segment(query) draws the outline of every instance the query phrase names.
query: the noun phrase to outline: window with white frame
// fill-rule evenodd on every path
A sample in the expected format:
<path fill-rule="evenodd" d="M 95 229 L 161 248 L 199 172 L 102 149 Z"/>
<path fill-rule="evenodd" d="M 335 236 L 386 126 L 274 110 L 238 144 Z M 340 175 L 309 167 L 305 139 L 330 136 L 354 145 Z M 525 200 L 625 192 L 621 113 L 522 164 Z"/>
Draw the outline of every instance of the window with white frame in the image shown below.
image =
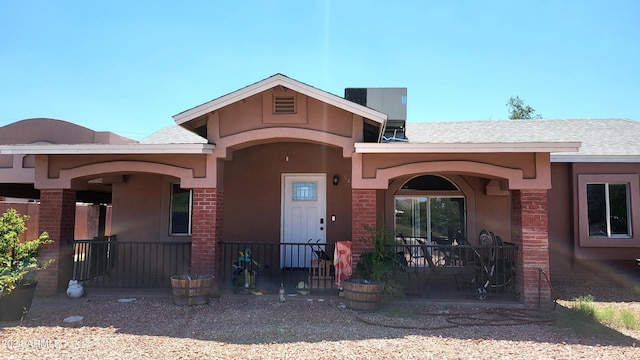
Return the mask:
<path fill-rule="evenodd" d="M 587 198 L 588 204 L 587 208 L 589 229 L 589 236 L 594 237 L 631 237 L 631 231 L 629 209 L 629 187 L 628 183 L 587 183 Z"/>
<path fill-rule="evenodd" d="M 179 183 L 173 183 L 171 186 L 171 201 L 170 224 L 169 234 L 174 235 L 187 235 L 191 234 L 191 224 L 192 202 L 192 191 L 189 189 L 185 189 L 181 188 Z"/>
<path fill-rule="evenodd" d="M 640 195 L 638 191 L 640 187 L 640 179 L 638 174 L 578 174 L 578 186 L 577 190 L 578 200 L 578 230 L 579 245 L 583 247 L 640 247 L 640 239 L 637 235 L 639 230 L 632 216 L 634 208 L 640 210 Z"/>

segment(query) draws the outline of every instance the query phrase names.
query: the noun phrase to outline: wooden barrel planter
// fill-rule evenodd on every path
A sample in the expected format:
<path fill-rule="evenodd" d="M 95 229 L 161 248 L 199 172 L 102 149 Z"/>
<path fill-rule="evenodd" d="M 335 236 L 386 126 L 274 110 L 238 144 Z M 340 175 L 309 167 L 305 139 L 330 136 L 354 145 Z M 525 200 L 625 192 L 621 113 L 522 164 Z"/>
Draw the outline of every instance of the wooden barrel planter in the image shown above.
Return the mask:
<path fill-rule="evenodd" d="M 203 276 L 191 277 L 184 275 L 170 277 L 173 293 L 173 297 L 175 305 L 203 305 L 208 303 L 214 283 L 214 276 Z"/>
<path fill-rule="evenodd" d="M 376 283 L 369 283 L 362 280 L 354 279 L 352 280 L 347 280 L 343 282 L 343 287 L 346 306 L 355 310 L 373 310 L 378 307 L 384 291 L 384 285 Z"/>

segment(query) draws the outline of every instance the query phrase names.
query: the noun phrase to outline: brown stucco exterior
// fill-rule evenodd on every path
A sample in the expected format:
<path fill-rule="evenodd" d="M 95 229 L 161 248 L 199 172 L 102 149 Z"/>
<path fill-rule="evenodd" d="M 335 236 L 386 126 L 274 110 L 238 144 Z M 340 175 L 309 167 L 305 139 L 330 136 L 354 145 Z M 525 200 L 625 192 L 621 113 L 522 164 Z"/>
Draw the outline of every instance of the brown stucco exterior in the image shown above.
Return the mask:
<path fill-rule="evenodd" d="M 358 252 L 366 248 L 359 241 L 362 219 L 374 225 L 394 226 L 394 195 L 411 193 L 401 190 L 403 184 L 415 177 L 425 175 L 440 175 L 456 186 L 455 194 L 465 198 L 466 238 L 474 245 L 481 230 L 488 229 L 506 241 L 519 244 L 523 302 L 530 303 L 541 293 L 536 293 L 538 269 L 553 273 L 569 272 L 575 259 L 621 259 L 640 246 L 640 231 L 634 232 L 633 246 L 602 247 L 584 246 L 576 215 L 582 211 L 577 189 L 582 174 L 640 174 L 638 164 L 580 163 L 552 163 L 549 149 L 521 151 L 515 147 L 488 151 L 430 151 L 417 145 L 409 151 L 403 150 L 406 144 L 381 144 L 377 147 L 358 147 L 365 143 L 364 126 L 382 132 L 386 116 L 373 110 L 349 103 L 345 100 L 280 76 L 276 76 L 177 115 L 175 120 L 180 126 L 206 136 L 207 145 L 199 151 L 185 150 L 169 142 L 160 154 L 144 144 L 132 144 L 131 151 L 100 152 L 94 146 L 78 152 L 0 155 L 0 172 L 8 169 L 41 190 L 49 189 L 47 206 L 55 206 L 58 192 L 63 190 L 66 198 L 86 189 L 107 191 L 111 194 L 110 232 L 122 241 L 192 241 L 192 268 L 215 271 L 221 242 L 280 242 L 282 237 L 282 180 L 284 174 L 324 174 L 326 181 L 326 241 L 352 240 Z M 169 234 L 171 186 L 174 182 L 194 192 L 193 235 L 173 236 Z M 294 111 L 283 113 L 274 112 L 274 98 L 285 95 L 294 99 Z M 76 138 L 83 141 L 88 135 L 80 130 Z M 542 296 L 549 301 L 550 295 L 547 289 Z M 93 141 L 106 138 L 94 134 Z M 633 190 L 634 200 L 640 191 Z M 634 223 L 640 223 L 634 212 Z M 339 184 L 332 184 L 335 175 Z M 30 179 L 24 169 L 29 167 Z"/>

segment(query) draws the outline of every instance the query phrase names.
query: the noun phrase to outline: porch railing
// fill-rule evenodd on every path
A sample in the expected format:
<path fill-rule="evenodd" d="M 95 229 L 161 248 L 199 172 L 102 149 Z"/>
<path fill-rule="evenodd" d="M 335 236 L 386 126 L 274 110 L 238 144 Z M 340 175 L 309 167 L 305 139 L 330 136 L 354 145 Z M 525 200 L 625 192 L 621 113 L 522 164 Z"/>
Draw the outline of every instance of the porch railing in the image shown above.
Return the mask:
<path fill-rule="evenodd" d="M 404 261 L 403 271 L 407 275 L 401 275 L 399 279 L 408 291 L 417 295 L 432 297 L 466 294 L 482 299 L 493 295 L 515 295 L 515 274 L 516 246 L 508 243 L 493 246 L 458 245 L 452 244 L 444 245 L 407 242 L 408 244 L 399 243 L 395 247 L 395 251 Z M 294 290 L 297 283 L 304 281 L 311 290 L 326 289 L 336 289 L 334 282 L 334 269 L 332 260 L 322 261 L 323 254 L 317 252 L 324 251 L 328 259 L 333 259 L 334 244 L 296 243 L 285 244 L 277 243 L 242 243 L 222 242 L 221 285 L 233 288 L 241 288 L 245 285 L 258 288 L 273 288 L 283 283 L 288 291 Z"/>
<path fill-rule="evenodd" d="M 86 286 L 101 287 L 144 287 L 149 288 L 170 287 L 170 276 L 181 274 L 188 270 L 191 260 L 191 242 L 152 242 L 118 241 L 115 236 L 108 237 L 90 240 L 74 240 L 73 245 L 74 266 L 73 273 L 74 278 Z"/>
<path fill-rule="evenodd" d="M 474 245 L 461 245 L 453 244 L 443 245 L 436 243 L 428 244 L 417 241 L 407 241 L 396 246 L 396 251 L 405 259 L 405 269 L 409 276 L 415 274 L 417 278 L 413 282 L 421 292 L 433 284 L 430 290 L 442 290 L 442 284 L 443 280 L 455 286 L 455 291 L 466 292 L 471 292 L 479 299 L 483 299 L 493 294 L 515 295 L 516 289 L 516 263 L 517 245 L 505 242 L 501 245 L 490 245 L 486 246 Z M 419 274 L 423 274 L 421 279 Z"/>
<path fill-rule="evenodd" d="M 221 286 L 236 288 L 242 288 L 246 285 L 252 288 L 263 289 L 277 288 L 282 282 L 287 291 L 294 291 L 301 281 L 312 290 L 336 288 L 333 276 L 333 257 L 335 245 L 313 241 L 296 243 L 228 242 L 221 242 L 221 266 L 220 270 Z"/>
<path fill-rule="evenodd" d="M 405 243 L 399 242 L 394 249 L 404 260 L 404 275 L 400 277 L 409 291 L 421 295 L 436 296 L 450 292 L 467 293 L 480 298 L 495 295 L 515 295 L 516 275 L 515 270 L 517 247 L 509 243 L 488 246 L 423 243 L 406 239 Z M 334 245 L 310 241 L 297 243 L 222 242 L 220 249 L 218 284 L 223 287 L 242 288 L 246 285 L 258 289 L 273 289 L 283 283 L 288 291 L 295 291 L 298 284 L 302 282 L 313 291 L 335 289 L 333 259 Z M 74 277 L 87 286 L 104 287 L 170 287 L 170 276 L 183 273 L 188 269 L 191 261 L 191 242 L 144 242 L 118 241 L 114 236 L 102 239 L 74 241 Z"/>

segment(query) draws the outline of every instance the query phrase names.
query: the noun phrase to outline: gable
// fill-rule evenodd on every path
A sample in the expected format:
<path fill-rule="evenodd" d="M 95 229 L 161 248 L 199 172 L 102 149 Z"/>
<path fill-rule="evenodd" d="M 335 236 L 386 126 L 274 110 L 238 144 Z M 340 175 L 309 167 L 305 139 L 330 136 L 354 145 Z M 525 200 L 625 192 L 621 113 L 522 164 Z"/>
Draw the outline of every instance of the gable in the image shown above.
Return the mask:
<path fill-rule="evenodd" d="M 344 118 L 356 116 L 362 118 L 366 124 L 374 124 L 378 134 L 382 132 L 387 116 L 382 113 L 292 79 L 281 74 L 277 74 L 266 79 L 183 112 L 174 116 L 176 123 L 203 136 L 207 133 L 206 137 L 212 140 L 211 131 L 211 118 L 217 116 L 228 117 L 229 111 L 234 111 L 236 119 L 248 123 L 276 126 L 281 125 L 310 125 L 310 120 L 306 118 L 312 113 L 308 107 L 314 106 L 314 116 L 325 116 L 326 120 L 335 113 L 346 114 L 337 116 Z M 231 133 L 237 131 L 221 123 L 220 134 Z M 324 125 L 325 131 L 343 133 L 344 129 L 335 129 Z M 253 107 L 262 108 L 258 114 Z M 320 106 L 316 102 L 324 104 Z"/>

